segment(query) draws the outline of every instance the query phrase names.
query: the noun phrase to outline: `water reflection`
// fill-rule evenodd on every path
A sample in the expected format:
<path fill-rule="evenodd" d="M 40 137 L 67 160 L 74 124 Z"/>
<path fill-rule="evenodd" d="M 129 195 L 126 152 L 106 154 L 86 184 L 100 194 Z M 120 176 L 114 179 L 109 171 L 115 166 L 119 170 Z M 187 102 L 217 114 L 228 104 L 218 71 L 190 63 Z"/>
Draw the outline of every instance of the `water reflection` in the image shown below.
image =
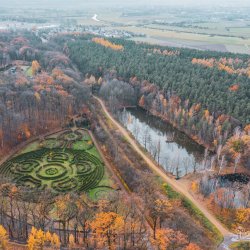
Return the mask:
<path fill-rule="evenodd" d="M 148 114 L 143 109 L 130 109 L 121 111 L 118 114 L 118 119 L 134 136 L 138 142 L 150 152 L 150 153 L 160 164 L 167 171 L 177 176 L 181 177 L 188 173 L 192 173 L 195 171 L 204 171 L 213 172 L 216 155 L 210 155 L 207 150 L 206 150 L 183 133 L 174 128 L 169 124 L 153 116 Z M 202 179 L 201 185 L 208 194 L 215 193 L 215 200 L 218 204 L 222 201 L 217 196 L 223 194 L 224 197 L 223 202 L 228 202 L 227 204 L 223 204 L 223 206 L 246 207 L 248 197 L 246 200 L 245 192 L 240 189 L 235 187 L 242 183 L 242 179 L 244 176 L 240 178 L 237 174 L 232 174 L 233 180 L 228 177 L 232 176 L 210 177 L 204 175 Z M 219 168 L 219 174 L 225 162 L 222 158 Z M 225 199 L 228 197 L 234 197 L 230 199 Z M 249 182 L 248 178 L 245 184 Z"/>
<path fill-rule="evenodd" d="M 183 133 L 177 130 L 170 125 L 160 120 L 160 119 L 147 114 L 144 110 L 138 109 L 133 109 L 125 110 L 119 112 L 118 117 L 119 121 L 131 132 L 139 143 L 148 150 L 157 162 L 167 171 L 179 177 L 183 176 L 188 173 L 203 170 L 208 167 L 206 161 L 204 161 L 204 156 L 207 155 L 207 159 L 208 161 L 208 155 L 203 148 L 188 137 Z"/>

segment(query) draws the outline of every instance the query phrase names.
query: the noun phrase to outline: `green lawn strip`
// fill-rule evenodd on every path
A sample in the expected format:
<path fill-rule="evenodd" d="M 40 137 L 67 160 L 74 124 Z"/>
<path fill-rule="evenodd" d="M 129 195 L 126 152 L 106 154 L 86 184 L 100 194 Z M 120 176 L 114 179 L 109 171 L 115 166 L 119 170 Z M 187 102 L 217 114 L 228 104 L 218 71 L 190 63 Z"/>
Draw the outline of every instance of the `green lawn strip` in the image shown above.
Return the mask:
<path fill-rule="evenodd" d="M 18 155 L 21 154 L 23 154 L 29 152 L 34 151 L 40 148 L 38 139 L 37 141 L 33 142 L 29 144 L 20 151 L 19 150 Z"/>
<path fill-rule="evenodd" d="M 102 161 L 101 157 L 96 147 L 92 147 L 91 149 L 87 151 L 89 153 L 95 156 Z"/>
<path fill-rule="evenodd" d="M 95 156 L 102 161 L 101 157 L 96 147 L 94 146 L 89 149 L 87 149 L 91 146 L 89 145 L 88 145 L 86 141 L 80 141 L 75 143 L 74 143 L 72 148 L 76 150 L 86 150 L 86 152 Z"/>
<path fill-rule="evenodd" d="M 187 198 L 181 194 L 173 190 L 171 186 L 167 184 L 163 184 L 164 187 L 167 194 L 168 198 L 174 200 L 174 199 L 178 199 L 181 200 L 182 204 L 194 218 L 198 220 L 201 225 L 207 230 L 212 238 L 215 242 L 216 244 L 220 244 L 223 240 L 224 239 L 220 232 L 206 217 L 198 208 L 195 204 L 194 204 Z"/>
<path fill-rule="evenodd" d="M 99 186 L 108 186 L 112 187 L 114 183 L 113 182 L 110 175 L 106 169 L 105 167 L 105 172 L 103 177 L 99 184 Z"/>
<path fill-rule="evenodd" d="M 236 242 L 232 243 L 229 247 L 231 248 L 229 249 L 236 250 L 249 250 L 250 248 L 250 241 L 238 241 L 240 242 Z"/>
<path fill-rule="evenodd" d="M 26 75 L 30 77 L 32 77 L 33 73 L 32 75 L 32 67 L 29 67 L 26 71 Z"/>

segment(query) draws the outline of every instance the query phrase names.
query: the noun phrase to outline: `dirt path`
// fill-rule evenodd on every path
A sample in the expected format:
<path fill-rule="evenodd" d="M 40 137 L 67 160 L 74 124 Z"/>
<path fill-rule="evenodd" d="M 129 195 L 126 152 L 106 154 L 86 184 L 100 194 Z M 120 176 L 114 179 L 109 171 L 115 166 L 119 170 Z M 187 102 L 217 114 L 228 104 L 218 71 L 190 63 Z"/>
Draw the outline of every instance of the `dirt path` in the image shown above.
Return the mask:
<path fill-rule="evenodd" d="M 121 181 L 120 177 L 120 175 L 117 171 L 110 163 L 106 158 L 102 151 L 99 144 L 95 138 L 95 137 L 91 131 L 90 130 L 88 131 L 95 145 L 103 160 L 106 167 L 108 167 L 108 168 L 112 175 L 112 177 L 118 184 L 123 191 L 129 196 L 131 195 L 131 191 L 127 189 L 129 188 L 123 185 L 125 184 Z M 137 212 L 141 214 L 144 218 L 148 235 L 149 238 L 151 234 L 152 236 L 153 231 L 152 227 L 149 221 L 146 217 L 143 212 L 140 208 L 139 204 L 136 203 Z M 150 242 L 148 242 L 147 249 L 152 250 L 154 249 Z"/>
<path fill-rule="evenodd" d="M 196 205 L 207 218 L 210 222 L 214 224 L 224 237 L 226 236 L 230 236 L 232 234 L 207 210 L 208 209 L 202 205 L 199 201 L 195 200 L 193 196 L 189 193 L 187 189 L 183 184 L 168 176 L 167 175 L 164 171 L 160 169 L 157 165 L 148 155 L 144 153 L 137 143 L 130 135 L 127 130 L 118 123 L 112 116 L 107 109 L 103 101 L 99 98 L 94 96 L 94 97 L 100 104 L 102 108 L 106 115 L 119 130 L 131 145 L 136 152 L 140 155 L 152 170 L 160 176 L 165 181 L 175 189 L 175 190 L 183 195 Z"/>

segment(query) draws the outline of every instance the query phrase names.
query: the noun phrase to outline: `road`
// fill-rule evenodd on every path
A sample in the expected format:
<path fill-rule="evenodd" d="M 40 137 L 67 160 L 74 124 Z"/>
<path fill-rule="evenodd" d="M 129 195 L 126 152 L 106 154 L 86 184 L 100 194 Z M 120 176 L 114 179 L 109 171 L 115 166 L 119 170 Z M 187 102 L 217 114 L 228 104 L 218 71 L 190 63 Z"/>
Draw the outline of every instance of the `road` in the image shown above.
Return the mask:
<path fill-rule="evenodd" d="M 196 205 L 200 210 L 207 218 L 210 222 L 214 224 L 224 237 L 225 238 L 231 238 L 233 235 L 218 221 L 216 217 L 209 212 L 206 207 L 197 200 L 190 194 L 185 186 L 181 183 L 174 179 L 169 177 L 164 171 L 160 169 L 154 161 L 144 152 L 143 151 L 134 139 L 130 136 L 129 132 L 114 119 L 107 109 L 103 101 L 99 98 L 95 96 L 93 96 L 100 104 L 103 110 L 108 118 L 117 128 L 120 132 L 126 139 L 131 145 L 136 152 L 140 155 L 152 170 L 156 173 L 174 189 L 183 195 Z M 223 244 L 225 244 L 224 241 Z"/>

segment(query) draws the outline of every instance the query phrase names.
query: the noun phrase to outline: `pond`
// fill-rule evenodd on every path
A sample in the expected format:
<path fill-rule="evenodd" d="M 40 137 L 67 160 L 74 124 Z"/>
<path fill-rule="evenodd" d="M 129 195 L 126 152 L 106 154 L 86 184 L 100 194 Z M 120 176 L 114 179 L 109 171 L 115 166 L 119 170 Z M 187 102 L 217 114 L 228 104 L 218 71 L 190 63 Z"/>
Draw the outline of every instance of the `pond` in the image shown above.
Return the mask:
<path fill-rule="evenodd" d="M 123 111 L 119 111 L 117 116 L 119 121 L 132 133 L 135 138 L 153 157 L 167 172 L 171 173 L 177 177 L 181 177 L 189 173 L 198 172 L 210 167 L 207 164 L 210 157 L 208 151 L 188 137 L 188 136 L 176 129 L 174 127 L 158 118 L 151 115 L 142 109 L 137 108 L 135 109 L 124 109 Z"/>

